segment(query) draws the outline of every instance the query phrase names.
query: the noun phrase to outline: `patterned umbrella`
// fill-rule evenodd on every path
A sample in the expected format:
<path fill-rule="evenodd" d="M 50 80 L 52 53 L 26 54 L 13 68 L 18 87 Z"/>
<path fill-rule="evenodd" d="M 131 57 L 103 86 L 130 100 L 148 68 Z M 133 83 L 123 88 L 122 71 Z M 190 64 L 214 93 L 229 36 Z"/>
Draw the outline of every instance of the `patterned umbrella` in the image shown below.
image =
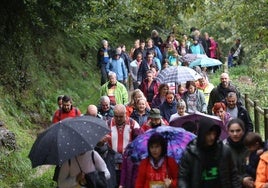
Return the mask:
<path fill-rule="evenodd" d="M 195 60 L 190 63 L 189 67 L 193 68 L 194 67 L 196 66 L 207 67 L 222 65 L 222 62 L 217 59 L 210 58 L 206 57 L 208 58 L 200 58 Z"/>
<path fill-rule="evenodd" d="M 29 156 L 32 163 L 33 168 L 40 165 L 47 164 L 61 165 L 67 160 L 72 158 L 75 156 L 87 151 L 92 150 L 100 139 L 110 131 L 107 127 L 105 121 L 95 117 L 89 116 L 79 116 L 81 117 L 69 118 L 65 119 L 59 122 L 54 124 L 38 136 L 30 151 Z"/>
<path fill-rule="evenodd" d="M 125 153 L 126 156 L 131 156 L 131 158 L 133 162 L 137 162 L 147 157 L 148 156 L 147 145 L 150 136 L 157 132 L 158 133 L 160 134 L 167 140 L 168 144 L 167 155 L 174 158 L 177 162 L 178 164 L 182 156 L 182 154 L 186 147 L 188 143 L 196 137 L 195 135 L 181 128 L 172 127 L 168 126 L 160 126 L 155 129 L 151 129 L 147 131 L 143 134 L 134 139 L 126 148 Z"/>
<path fill-rule="evenodd" d="M 195 81 L 199 79 L 200 78 L 202 78 L 201 75 L 191 68 L 184 66 L 171 66 L 167 68 L 166 68 L 160 72 L 156 79 L 161 83 L 173 83 L 171 82 L 180 83 L 185 83 L 188 81 Z"/>
<path fill-rule="evenodd" d="M 209 115 L 202 113 L 198 112 L 194 112 L 196 113 L 191 114 L 176 118 L 177 119 L 172 120 L 169 124 L 170 126 L 177 127 L 182 127 L 183 124 L 188 121 L 192 121 L 198 124 L 199 120 L 205 117 L 209 118 L 210 119 L 216 123 L 221 129 L 221 133 L 220 138 L 222 140 L 226 138 L 227 138 L 228 134 L 226 126 L 224 125 L 222 121 L 218 116 Z"/>

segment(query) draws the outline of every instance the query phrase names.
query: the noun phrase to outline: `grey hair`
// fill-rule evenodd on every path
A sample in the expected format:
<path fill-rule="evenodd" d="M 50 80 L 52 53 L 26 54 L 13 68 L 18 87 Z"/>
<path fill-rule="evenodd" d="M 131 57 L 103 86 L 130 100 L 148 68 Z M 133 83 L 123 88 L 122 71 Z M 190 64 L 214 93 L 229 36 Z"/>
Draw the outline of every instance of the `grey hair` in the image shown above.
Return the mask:
<path fill-rule="evenodd" d="M 232 97 L 236 97 L 237 99 L 237 94 L 234 92 L 230 92 L 227 94 L 227 98 Z"/>
<path fill-rule="evenodd" d="M 115 76 L 116 78 L 116 73 L 112 71 L 109 71 L 108 74 L 109 78 L 111 76 Z"/>
<path fill-rule="evenodd" d="M 100 99 L 100 103 L 105 102 L 103 101 L 110 103 L 110 100 L 108 96 L 101 96 Z"/>
<path fill-rule="evenodd" d="M 102 40 L 102 44 L 105 45 L 103 44 L 108 43 L 108 41 L 106 40 Z"/>

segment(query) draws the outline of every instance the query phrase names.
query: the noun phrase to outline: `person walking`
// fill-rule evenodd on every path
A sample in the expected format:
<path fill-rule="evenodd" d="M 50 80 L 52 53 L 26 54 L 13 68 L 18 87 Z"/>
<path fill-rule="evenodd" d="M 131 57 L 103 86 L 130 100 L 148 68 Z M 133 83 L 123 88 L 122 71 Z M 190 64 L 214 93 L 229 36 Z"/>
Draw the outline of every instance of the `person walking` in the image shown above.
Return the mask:
<path fill-rule="evenodd" d="M 72 104 L 73 102 L 70 96 L 64 95 L 62 98 L 62 107 L 55 112 L 53 116 L 52 122 L 55 123 L 66 118 L 79 116 L 81 115 L 81 111 L 76 107 L 75 108 Z"/>
<path fill-rule="evenodd" d="M 230 120 L 227 126 L 228 130 L 228 137 L 225 144 L 231 149 L 231 151 L 234 161 L 234 165 L 238 170 L 238 180 L 242 185 L 243 187 L 250 188 L 254 188 L 254 182 L 253 178 L 249 176 L 246 172 L 246 166 L 249 155 L 249 151 L 247 147 L 246 147 L 244 143 L 245 133 L 246 130 L 243 121 L 238 118 L 237 118 Z"/>
<path fill-rule="evenodd" d="M 149 138 L 148 143 L 148 157 L 142 160 L 140 164 L 139 163 L 138 173 L 136 181 L 135 188 L 142 188 L 161 187 L 174 188 L 178 187 L 178 170 L 179 172 L 178 166 L 174 158 L 167 156 L 167 143 L 163 136 L 157 133 L 155 133 Z"/>
<path fill-rule="evenodd" d="M 186 148 L 184 152 L 180 163 L 179 180 L 179 186 L 177 187 L 184 188 L 241 188 L 241 184 L 238 180 L 238 173 L 234 162 L 232 156 L 231 150 L 218 139 L 221 133 L 221 128 L 210 119 L 208 118 L 204 118 L 199 121 L 199 127 L 197 135 L 197 138 L 190 142 Z"/>
<path fill-rule="evenodd" d="M 104 172 L 107 181 L 110 177 L 110 173 L 104 161 L 101 157 L 96 151 L 92 150 L 87 152 L 86 152 L 79 155 L 63 163 L 59 173 L 58 183 L 58 187 L 61 188 L 77 188 L 86 183 L 85 174 L 96 171 L 100 171 Z M 94 161 L 93 163 L 93 159 L 92 154 L 94 157 Z"/>
<path fill-rule="evenodd" d="M 101 70 L 101 85 L 103 85 L 106 81 L 107 83 L 107 77 L 106 66 L 109 61 L 111 54 L 110 55 L 111 51 L 110 48 L 108 44 L 108 41 L 106 40 L 102 40 L 102 47 L 98 50 L 97 57 L 97 68 L 98 66 Z"/>
<path fill-rule="evenodd" d="M 226 97 L 229 92 L 235 92 L 237 95 L 238 101 L 241 101 L 241 97 L 240 93 L 236 87 L 230 81 L 230 79 L 228 73 L 222 73 L 220 77 L 220 83 L 217 87 L 213 88 L 211 92 L 210 92 L 208 105 L 207 106 L 207 112 L 212 115 L 212 109 L 215 103 L 218 102 L 222 102 Z"/>
<path fill-rule="evenodd" d="M 133 119 L 126 116 L 126 107 L 122 104 L 116 104 L 114 108 L 114 117 L 111 119 L 107 121 L 107 126 L 111 129 L 111 133 L 105 137 L 102 141 L 104 142 L 108 142 L 109 146 L 116 152 L 117 152 L 116 168 L 117 186 L 119 186 L 120 182 L 121 167 L 122 167 L 123 154 L 127 145 L 135 138 L 141 133 L 139 124 L 134 120 Z"/>
<path fill-rule="evenodd" d="M 128 93 L 126 88 L 125 85 L 124 85 L 118 81 L 117 82 L 117 77 L 115 72 L 110 71 L 108 74 L 109 79 L 110 80 L 103 85 L 102 84 L 100 91 L 100 95 L 103 96 L 105 95 L 109 97 L 110 101 L 110 104 L 114 106 L 114 105 L 119 104 L 127 104 L 128 100 Z"/>

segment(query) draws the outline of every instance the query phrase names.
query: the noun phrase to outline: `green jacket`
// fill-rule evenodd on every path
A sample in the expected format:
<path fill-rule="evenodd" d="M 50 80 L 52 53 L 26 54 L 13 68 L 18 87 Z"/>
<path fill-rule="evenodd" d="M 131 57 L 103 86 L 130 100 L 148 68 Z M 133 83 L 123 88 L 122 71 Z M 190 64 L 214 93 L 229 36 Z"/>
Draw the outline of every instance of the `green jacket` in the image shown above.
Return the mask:
<path fill-rule="evenodd" d="M 121 83 L 117 81 L 116 86 L 115 92 L 115 96 L 116 104 L 124 104 L 124 105 L 128 103 L 128 93 L 126 87 Z M 107 82 L 101 86 L 100 92 L 101 96 L 108 96 L 108 87 L 109 81 Z"/>

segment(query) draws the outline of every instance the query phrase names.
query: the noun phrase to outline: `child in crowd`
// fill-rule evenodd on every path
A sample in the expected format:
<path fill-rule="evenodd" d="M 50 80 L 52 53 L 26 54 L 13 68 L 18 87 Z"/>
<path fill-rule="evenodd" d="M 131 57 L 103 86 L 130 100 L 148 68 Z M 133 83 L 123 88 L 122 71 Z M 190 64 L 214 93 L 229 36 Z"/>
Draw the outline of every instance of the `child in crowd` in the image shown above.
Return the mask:
<path fill-rule="evenodd" d="M 250 152 L 247 162 L 246 167 L 246 173 L 252 177 L 254 181 L 256 178 L 256 170 L 259 162 L 260 156 L 266 149 L 265 150 L 265 145 L 261 137 L 258 133 L 253 132 L 249 132 L 245 137 L 244 140 L 244 144 L 248 149 Z"/>

